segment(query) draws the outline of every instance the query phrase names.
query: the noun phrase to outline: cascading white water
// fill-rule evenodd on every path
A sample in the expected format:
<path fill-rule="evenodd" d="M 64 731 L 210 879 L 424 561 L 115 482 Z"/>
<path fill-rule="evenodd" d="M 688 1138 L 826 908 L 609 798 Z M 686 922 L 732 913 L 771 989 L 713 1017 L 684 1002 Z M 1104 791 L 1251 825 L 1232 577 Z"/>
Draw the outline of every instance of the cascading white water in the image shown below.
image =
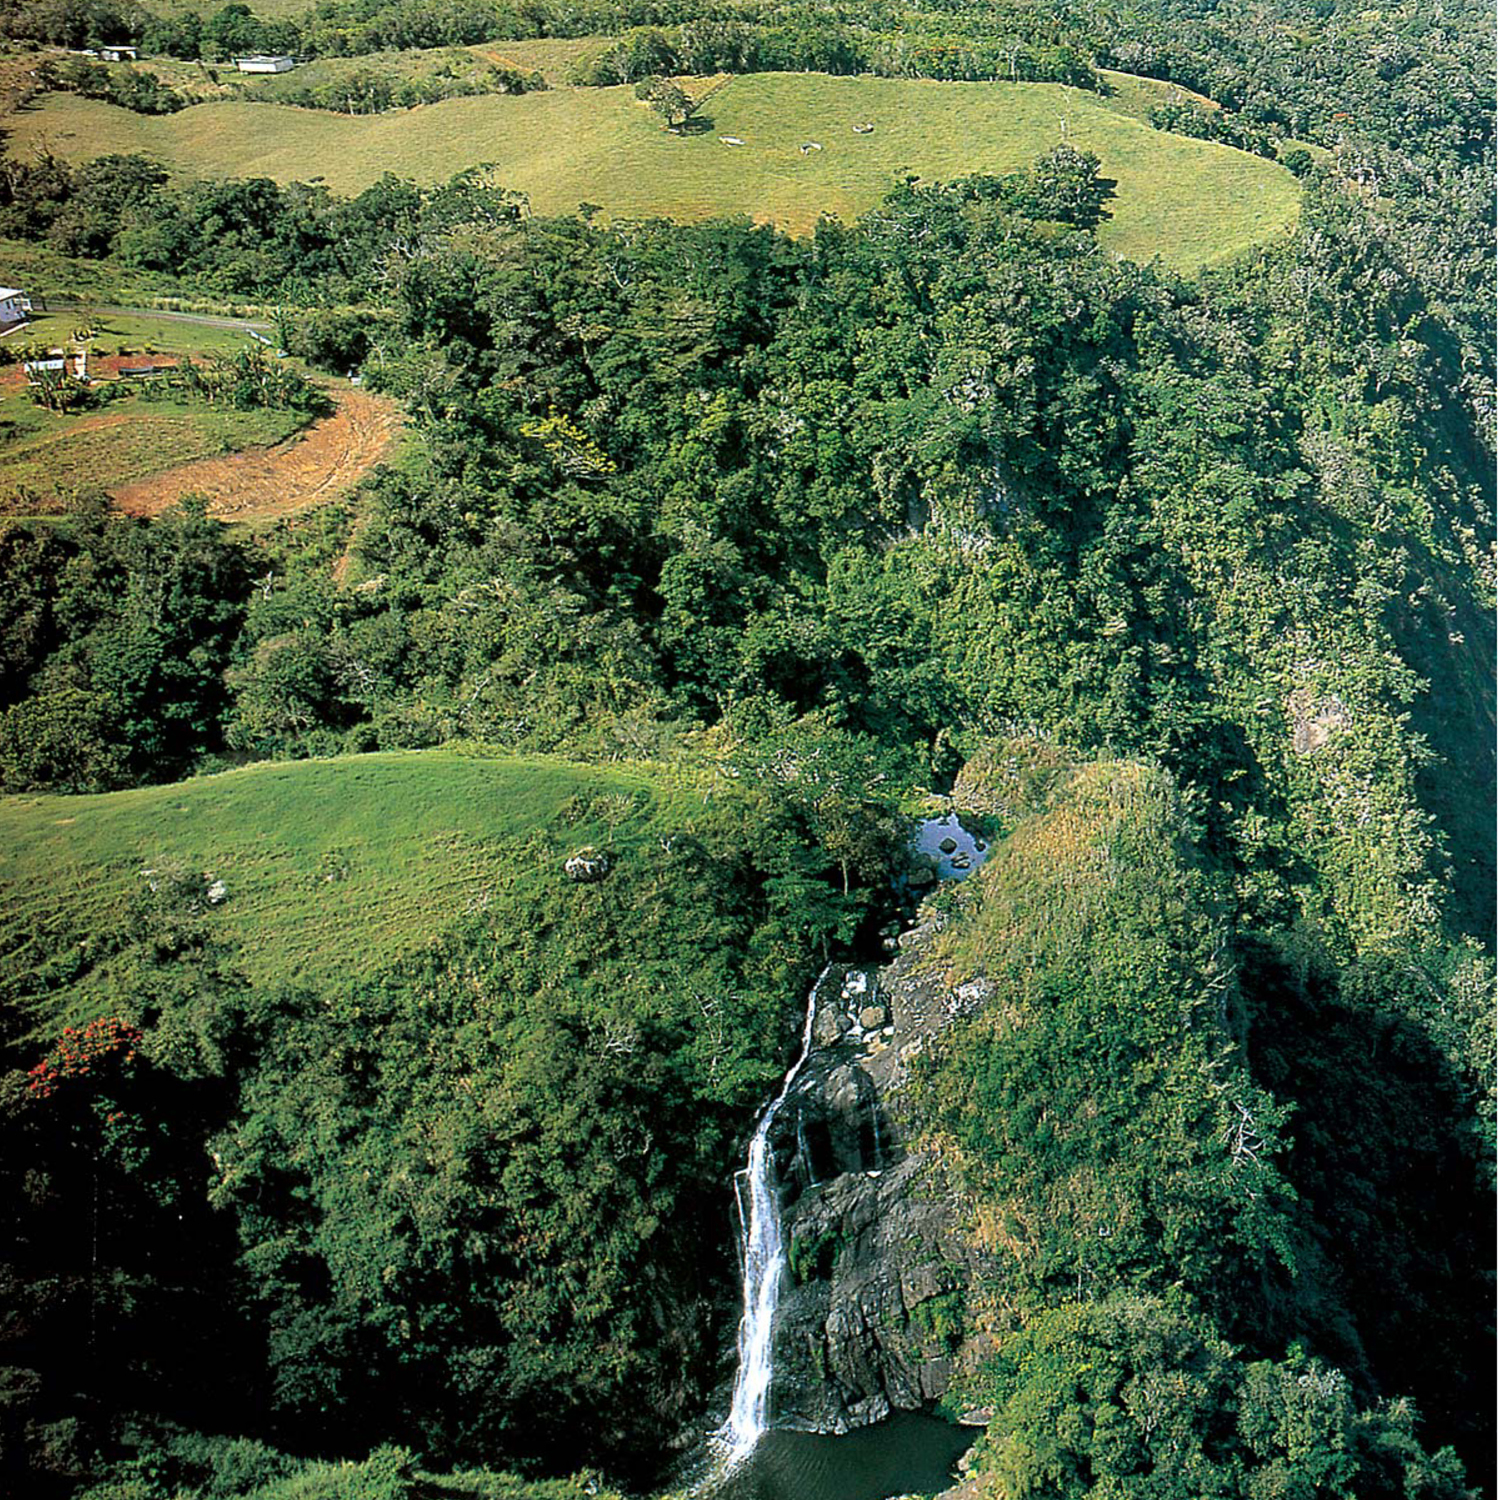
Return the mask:
<path fill-rule="evenodd" d="M 826 967 L 809 994 L 799 1056 L 785 1077 L 779 1093 L 764 1112 L 751 1141 L 746 1166 L 736 1179 L 741 1219 L 743 1280 L 743 1309 L 738 1338 L 738 1366 L 729 1417 L 716 1435 L 731 1467 L 747 1457 L 767 1428 L 766 1407 L 772 1372 L 772 1342 L 774 1318 L 786 1260 L 774 1159 L 770 1144 L 770 1130 L 811 1050 L 813 1026 L 819 989 L 828 971 Z M 745 1192 L 739 1187 L 742 1182 L 748 1186 L 748 1212 Z"/>

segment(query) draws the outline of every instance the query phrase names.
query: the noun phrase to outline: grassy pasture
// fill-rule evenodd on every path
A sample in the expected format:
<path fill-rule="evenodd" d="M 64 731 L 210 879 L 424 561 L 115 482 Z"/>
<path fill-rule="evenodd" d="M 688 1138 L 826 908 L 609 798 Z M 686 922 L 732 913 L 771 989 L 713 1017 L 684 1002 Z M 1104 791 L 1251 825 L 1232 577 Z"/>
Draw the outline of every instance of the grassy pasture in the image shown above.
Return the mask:
<path fill-rule="evenodd" d="M 57 954 L 109 925 L 146 886 L 142 869 L 188 871 L 224 880 L 229 896 L 210 919 L 223 938 L 238 944 L 247 975 L 256 982 L 310 981 L 370 972 L 426 943 L 466 913 L 535 884 L 567 890 L 561 862 L 576 848 L 591 843 L 614 851 L 619 879 L 631 878 L 631 850 L 678 827 L 691 810 L 683 798 L 629 769 L 578 766 L 546 757 L 486 757 L 434 751 L 380 753 L 321 761 L 267 763 L 170 785 L 89 796 L 0 797 L 0 974 L 16 975 L 43 953 Z M 100 976 L 83 966 L 65 1004 L 81 1015 Z M 563 814 L 573 798 L 582 798 L 583 811 Z"/>
<path fill-rule="evenodd" d="M 449 78 L 478 81 L 491 65 L 501 63 L 501 48 L 445 47 L 432 49 L 391 50 L 350 57 L 319 58 L 302 64 L 288 73 L 269 75 L 241 75 L 230 65 L 218 65 L 216 71 L 229 92 L 258 102 L 275 101 L 302 91 L 337 85 L 349 78 L 374 72 L 391 83 Z M 518 57 L 508 64 L 524 72 L 536 71 L 535 64 L 523 64 Z"/>
<path fill-rule="evenodd" d="M 12 150 L 23 153 L 43 141 L 63 157 L 82 160 L 113 151 L 142 151 L 187 174 L 318 181 L 355 193 L 387 171 L 433 183 L 477 162 L 489 162 L 542 213 L 572 212 L 581 201 L 597 202 L 610 216 L 694 219 L 741 213 L 803 233 L 826 211 L 848 219 L 871 207 L 898 176 L 911 171 L 927 179 L 1018 169 L 1057 141 L 1065 119 L 1069 142 L 1097 152 L 1118 193 L 1100 241 L 1120 255 L 1186 269 L 1224 259 L 1285 230 L 1295 218 L 1299 196 L 1297 181 L 1280 166 L 1219 145 L 1158 132 L 1089 94 L 1052 84 L 962 83 L 765 73 L 739 78 L 711 103 L 712 128 L 696 136 L 672 137 L 628 89 L 563 89 L 520 97 L 465 98 L 388 115 L 352 117 L 264 104 L 212 102 L 166 117 L 139 116 L 100 102 L 60 94 L 11 118 Z M 867 136 L 851 132 L 859 120 L 876 126 Z M 720 136 L 739 137 L 744 146 L 724 146 Z M 801 154 L 811 140 L 824 149 Z"/>
<path fill-rule="evenodd" d="M 565 86 L 574 66 L 595 57 L 612 45 L 613 37 L 599 36 L 580 38 L 538 38 L 463 46 L 378 51 L 359 55 L 315 58 L 284 74 L 240 74 L 232 62 L 187 61 L 153 56 L 137 63 L 101 64 L 115 74 L 148 73 L 194 101 L 213 102 L 233 99 L 275 102 L 304 90 L 338 84 L 349 77 L 374 72 L 391 81 L 480 77 L 489 66 L 508 68 L 525 74 L 540 73 L 553 88 Z"/>
<path fill-rule="evenodd" d="M 1220 107 L 1205 96 L 1161 80 L 1115 70 L 1101 69 L 1099 75 L 1110 92 L 1103 96 L 1106 106 L 1114 111 L 1142 121 L 1148 121 L 1151 111 L 1160 105 L 1184 97 L 1206 110 L 1216 110 Z"/>
<path fill-rule="evenodd" d="M 134 355 L 183 355 L 233 351 L 246 346 L 249 341 L 244 331 L 145 313 L 90 312 L 87 306 L 33 315 L 24 328 L 9 336 L 6 343 L 13 347 L 71 345 L 85 323 L 90 334 L 88 345 L 91 356 Z"/>
<path fill-rule="evenodd" d="M 582 63 L 591 61 L 608 49 L 616 38 L 608 36 L 568 38 L 536 38 L 478 44 L 467 49 L 486 62 L 515 69 L 524 73 L 539 72 L 553 89 L 566 85 L 573 68 Z"/>
<path fill-rule="evenodd" d="M 223 411 L 188 402 L 129 399 L 92 412 L 62 415 L 39 408 L 22 392 L 0 399 L 0 517 L 43 514 L 61 510 L 72 496 L 85 491 L 107 490 L 155 475 L 190 461 L 278 442 L 295 432 L 304 420 L 296 413 L 277 411 Z"/>

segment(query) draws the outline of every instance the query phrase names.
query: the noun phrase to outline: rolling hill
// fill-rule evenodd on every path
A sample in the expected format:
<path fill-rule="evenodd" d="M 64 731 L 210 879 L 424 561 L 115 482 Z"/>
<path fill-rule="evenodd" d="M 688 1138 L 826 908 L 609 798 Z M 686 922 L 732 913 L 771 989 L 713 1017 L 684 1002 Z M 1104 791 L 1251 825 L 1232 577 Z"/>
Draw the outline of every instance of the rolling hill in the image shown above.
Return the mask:
<path fill-rule="evenodd" d="M 1100 242 L 1120 255 L 1186 270 L 1228 258 L 1289 229 L 1297 214 L 1300 186 L 1282 166 L 1226 147 L 1157 131 L 1086 93 L 1053 84 L 960 83 L 804 74 L 758 74 L 739 78 L 712 100 L 710 129 L 680 138 L 667 133 L 629 88 L 563 89 L 517 97 L 474 96 L 396 113 L 354 117 L 268 104 L 216 101 L 157 118 L 69 95 L 53 95 L 9 121 L 14 151 L 43 143 L 65 159 L 85 160 L 110 152 L 141 152 L 189 175 L 324 181 L 335 191 L 353 194 L 388 172 L 431 184 L 478 163 L 492 164 L 505 184 L 526 193 L 538 213 L 567 213 L 590 201 L 612 217 L 671 217 L 686 221 L 739 213 L 805 233 L 824 212 L 848 219 L 872 207 L 894 180 L 910 172 L 930 180 L 1020 169 L 1061 138 L 1098 154 L 1117 191 Z M 855 135 L 856 122 L 875 128 Z"/>
<path fill-rule="evenodd" d="M 79 953 L 69 991 L 79 1001 L 108 970 L 106 950 L 96 963 L 80 945 L 87 935 L 109 931 L 152 882 L 174 874 L 223 881 L 228 894 L 214 914 L 215 930 L 234 945 L 251 980 L 315 982 L 372 971 L 429 941 L 452 922 L 530 884 L 567 886 L 560 865 L 572 850 L 590 843 L 609 846 L 628 864 L 630 848 L 678 825 L 682 812 L 673 794 L 639 773 L 535 757 L 482 758 L 449 751 L 380 753 L 327 760 L 262 764 L 173 784 L 88 796 L 29 796 L 0 798 L 0 975 L 9 983 L 43 954 Z"/>

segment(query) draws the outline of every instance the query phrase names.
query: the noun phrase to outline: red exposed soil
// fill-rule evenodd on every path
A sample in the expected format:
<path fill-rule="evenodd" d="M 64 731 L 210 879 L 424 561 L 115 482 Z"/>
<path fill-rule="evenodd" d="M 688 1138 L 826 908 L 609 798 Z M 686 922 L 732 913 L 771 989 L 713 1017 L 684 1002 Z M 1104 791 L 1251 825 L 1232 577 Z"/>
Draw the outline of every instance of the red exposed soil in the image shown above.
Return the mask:
<path fill-rule="evenodd" d="M 180 361 L 177 355 L 155 355 L 138 354 L 134 355 L 89 356 L 88 373 L 93 379 L 115 378 L 122 368 L 141 369 L 148 366 L 160 370 L 177 366 Z"/>
<path fill-rule="evenodd" d="M 335 413 L 280 444 L 211 459 L 198 460 L 116 489 L 112 494 L 120 509 L 135 516 L 154 516 L 193 492 L 207 497 L 209 513 L 219 519 L 247 521 L 278 517 L 342 497 L 392 449 L 400 427 L 399 410 L 393 401 L 358 390 L 330 391 L 336 407 Z"/>
<path fill-rule="evenodd" d="M 116 355 L 96 357 L 90 354 L 86 371 L 92 380 L 113 380 L 119 378 L 121 367 L 139 369 L 149 365 L 160 371 L 181 363 L 177 355 Z M 7 393 L 25 388 L 26 378 L 22 364 L 18 363 L 0 368 L 0 390 Z M 73 345 L 70 341 L 67 345 L 71 369 Z M 24 324 L 19 331 L 24 339 Z"/>

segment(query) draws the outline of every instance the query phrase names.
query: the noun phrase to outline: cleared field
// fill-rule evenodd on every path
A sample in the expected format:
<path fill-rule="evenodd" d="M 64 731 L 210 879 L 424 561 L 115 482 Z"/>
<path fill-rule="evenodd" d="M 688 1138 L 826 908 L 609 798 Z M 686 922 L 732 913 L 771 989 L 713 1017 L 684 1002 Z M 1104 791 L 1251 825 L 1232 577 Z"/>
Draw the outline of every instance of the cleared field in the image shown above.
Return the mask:
<path fill-rule="evenodd" d="M 218 933 L 236 944 L 250 979 L 271 983 L 367 973 L 426 943 L 469 910 L 482 910 L 493 894 L 538 882 L 565 887 L 562 860 L 589 842 L 615 851 L 619 878 L 630 878 L 632 849 L 676 826 L 683 811 L 677 795 L 633 771 L 579 766 L 543 757 L 486 758 L 430 751 L 381 753 L 319 761 L 262 764 L 176 784 L 93 796 L 0 797 L 0 974 L 16 976 L 40 953 L 57 953 L 91 933 L 106 932 L 147 885 L 143 870 L 188 872 L 224 881 L 228 895 L 211 919 Z M 81 1006 L 97 978 L 86 969 L 75 980 L 72 1001 Z"/>
<path fill-rule="evenodd" d="M 595 58 L 610 46 L 614 38 L 598 36 L 579 38 L 537 38 L 462 46 L 386 50 L 346 57 L 334 56 L 312 59 L 286 73 L 264 75 L 242 74 L 229 62 L 188 61 L 154 56 L 137 63 L 101 64 L 117 76 L 146 73 L 195 102 L 215 102 L 230 100 L 276 101 L 331 87 L 374 73 L 391 85 L 409 81 L 470 80 L 480 84 L 491 65 L 529 74 L 540 73 L 550 87 L 565 87 L 576 64 Z M 11 107 L 5 102 L 4 77 L 0 71 L 0 113 Z"/>
<path fill-rule="evenodd" d="M 1154 108 L 1177 99 L 1185 98 L 1205 109 L 1216 110 L 1220 107 L 1205 96 L 1161 80 L 1115 70 L 1101 69 L 1099 75 L 1109 91 L 1104 97 L 1107 108 L 1146 122 Z"/>
<path fill-rule="evenodd" d="M 271 411 L 223 411 L 185 402 L 131 399 L 98 411 L 62 415 L 38 408 L 23 392 L 0 399 L 0 515 L 38 515 L 62 509 L 79 492 L 107 490 L 207 457 L 280 442 L 297 430 L 303 419 L 295 413 Z"/>
<path fill-rule="evenodd" d="M 248 340 L 243 331 L 146 313 L 98 312 L 85 306 L 33 315 L 24 327 L 9 335 L 6 342 L 10 347 L 49 347 L 75 343 L 79 332 L 87 332 L 90 358 L 124 355 L 163 355 L 180 356 L 232 351 L 246 346 Z"/>
<path fill-rule="evenodd" d="M 245 98 L 275 101 L 286 96 L 338 86 L 353 78 L 375 74 L 392 86 L 408 81 L 464 80 L 474 82 L 482 80 L 490 65 L 500 61 L 497 48 L 455 47 L 427 49 L 389 50 L 349 57 L 319 58 L 302 64 L 290 72 L 273 75 L 243 75 L 223 66 L 215 70 L 231 92 Z M 536 70 L 535 64 L 523 64 L 517 58 L 508 64 L 525 72 Z"/>
<path fill-rule="evenodd" d="M 974 84 L 766 73 L 739 78 L 711 102 L 712 128 L 684 138 L 670 135 L 628 89 L 560 89 L 526 96 L 459 99 L 392 115 L 350 117 L 264 104 L 210 103 L 164 117 L 139 116 L 97 101 L 58 94 L 11 118 L 12 151 L 23 154 L 43 142 L 61 157 L 87 159 L 110 152 L 143 151 L 188 174 L 321 181 L 340 192 L 356 192 L 389 172 L 433 183 L 476 163 L 488 162 L 541 213 L 570 212 L 587 200 L 614 217 L 702 218 L 739 213 L 805 233 L 825 211 L 848 219 L 873 206 L 897 177 L 910 171 L 932 181 L 975 171 L 1006 172 L 1024 166 L 1066 133 L 1071 144 L 1097 152 L 1118 193 L 1100 241 L 1121 255 L 1187 269 L 1226 258 L 1286 230 L 1295 219 L 1301 189 L 1280 166 L 1222 146 L 1159 132 L 1083 92 L 1048 84 Z M 875 126 L 869 134 L 853 134 L 857 121 Z"/>
<path fill-rule="evenodd" d="M 364 475 L 393 450 L 400 430 L 399 408 L 393 401 L 360 390 L 332 391 L 336 411 L 269 450 L 261 448 L 191 461 L 133 483 L 110 485 L 110 491 L 120 508 L 129 514 L 154 516 L 191 493 L 204 496 L 210 514 L 223 521 L 260 522 L 344 497 Z"/>
<path fill-rule="evenodd" d="M 571 38 L 536 38 L 474 45 L 467 49 L 487 62 L 529 73 L 533 71 L 541 73 L 551 87 L 557 88 L 565 85 L 573 68 L 581 63 L 593 60 L 609 48 L 615 38 L 608 36 Z"/>

